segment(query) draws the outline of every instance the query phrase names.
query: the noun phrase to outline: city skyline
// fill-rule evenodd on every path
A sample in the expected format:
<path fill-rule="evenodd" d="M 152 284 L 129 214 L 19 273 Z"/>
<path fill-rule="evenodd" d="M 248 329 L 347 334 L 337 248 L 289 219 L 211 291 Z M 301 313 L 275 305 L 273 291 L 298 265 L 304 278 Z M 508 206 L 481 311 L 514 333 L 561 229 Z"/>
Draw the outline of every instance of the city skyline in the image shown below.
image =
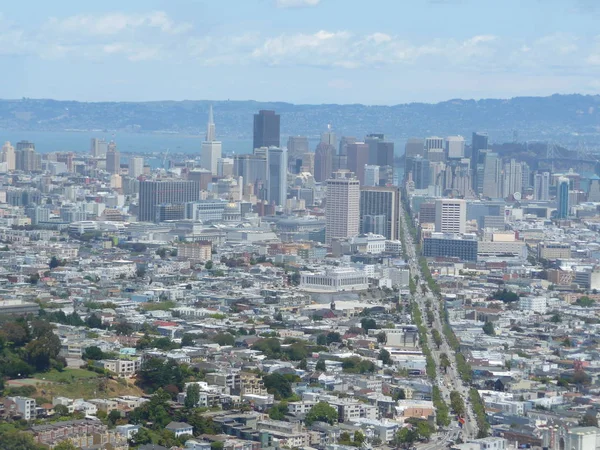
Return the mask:
<path fill-rule="evenodd" d="M 434 102 L 455 98 L 506 98 L 516 96 L 579 92 L 589 94 L 599 93 L 600 56 L 595 28 L 600 10 L 594 2 L 585 0 L 517 1 L 432 0 L 412 3 L 377 0 L 371 8 L 360 8 L 357 1 L 327 0 L 270 0 L 242 2 L 234 0 L 216 3 L 187 1 L 172 5 L 161 1 L 120 3 L 109 1 L 84 7 L 70 0 L 54 5 L 38 4 L 34 10 L 19 3 L 4 5 L 0 19 L 0 61 L 8 68 L 0 94 L 4 98 L 51 98 L 87 101 L 135 101 L 169 99 L 249 99 L 303 103 L 339 103 L 396 104 L 415 101 Z"/>

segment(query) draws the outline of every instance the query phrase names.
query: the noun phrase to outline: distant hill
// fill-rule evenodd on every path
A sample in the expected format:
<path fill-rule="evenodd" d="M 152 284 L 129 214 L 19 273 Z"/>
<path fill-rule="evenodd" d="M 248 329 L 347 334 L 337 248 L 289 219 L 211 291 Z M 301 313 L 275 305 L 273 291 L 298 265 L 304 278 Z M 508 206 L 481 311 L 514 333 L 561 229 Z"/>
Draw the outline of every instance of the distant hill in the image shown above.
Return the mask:
<path fill-rule="evenodd" d="M 62 131 L 67 130 L 106 130 L 185 133 L 196 134 L 204 132 L 209 103 L 213 105 L 218 136 L 251 137 L 253 114 L 260 109 L 273 109 L 281 114 L 282 135 L 295 134 L 313 136 L 318 135 L 330 122 L 338 135 L 351 135 L 359 137 L 372 132 L 383 132 L 391 138 L 400 139 L 415 136 L 462 134 L 469 140 L 472 130 L 486 130 L 494 141 L 512 140 L 515 129 L 520 140 L 547 139 L 569 140 L 575 134 L 584 135 L 588 143 L 600 138 L 600 95 L 554 95 L 547 97 L 519 97 L 511 99 L 451 100 L 435 104 L 412 103 L 392 106 L 342 105 L 329 104 L 319 105 L 302 105 L 248 101 L 166 101 L 144 102 L 104 102 L 92 103 L 38 99 L 0 100 L 0 130 Z"/>

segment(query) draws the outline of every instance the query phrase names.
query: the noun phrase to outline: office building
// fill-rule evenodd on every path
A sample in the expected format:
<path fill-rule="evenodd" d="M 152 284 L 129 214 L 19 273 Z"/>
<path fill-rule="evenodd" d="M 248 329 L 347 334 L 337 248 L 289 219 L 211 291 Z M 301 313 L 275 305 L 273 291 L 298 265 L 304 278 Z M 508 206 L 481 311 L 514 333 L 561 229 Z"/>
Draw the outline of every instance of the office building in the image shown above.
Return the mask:
<path fill-rule="evenodd" d="M 267 201 L 270 203 L 275 205 L 284 206 L 287 198 L 287 151 L 288 150 L 276 147 L 270 147 L 267 152 Z"/>
<path fill-rule="evenodd" d="M 464 137 L 460 136 L 448 136 L 445 141 L 445 145 L 446 157 L 449 159 L 460 159 L 464 157 L 465 153 L 465 141 Z"/>
<path fill-rule="evenodd" d="M 524 193 L 531 189 L 532 186 L 531 181 L 531 171 L 529 165 L 525 162 L 521 162 L 522 182 L 521 181 L 522 187 L 522 191 L 520 192 Z"/>
<path fill-rule="evenodd" d="M 108 146 L 107 142 L 103 139 L 95 138 L 91 138 L 91 145 L 90 152 L 92 157 L 97 158 L 105 158 L 107 152 Z"/>
<path fill-rule="evenodd" d="M 200 194 L 199 183 L 191 180 L 149 180 L 140 182 L 139 207 L 138 220 L 141 222 L 158 222 L 160 218 L 158 211 L 160 205 L 177 205 L 198 201 Z M 167 210 L 163 207 L 163 214 Z"/>
<path fill-rule="evenodd" d="M 466 201 L 461 199 L 436 199 L 435 226 L 435 232 L 462 234 L 466 232 Z"/>
<path fill-rule="evenodd" d="M 458 236 L 454 234 L 438 233 L 431 233 L 431 236 L 423 239 L 423 256 L 436 258 L 440 257 L 451 258 L 457 258 L 463 261 L 477 261 L 478 246 L 478 242 L 475 235 L 467 236 Z"/>
<path fill-rule="evenodd" d="M 536 173 L 534 177 L 534 194 L 533 199 L 539 201 L 548 201 L 550 198 L 549 190 L 550 184 L 550 172 L 543 172 L 541 173 Z"/>
<path fill-rule="evenodd" d="M 129 162 L 129 176 L 133 178 L 137 178 L 144 174 L 144 157 L 130 157 Z"/>
<path fill-rule="evenodd" d="M 418 157 L 416 156 L 424 157 L 425 153 L 424 152 L 424 140 L 419 138 L 411 138 L 406 141 L 405 147 L 405 159 L 411 158 Z"/>
<path fill-rule="evenodd" d="M 369 160 L 369 145 L 363 142 L 358 142 L 347 145 L 347 166 L 348 170 L 354 173 L 358 179 L 361 185 L 364 185 L 365 180 L 364 169 L 365 165 L 367 165 Z"/>
<path fill-rule="evenodd" d="M 386 142 L 384 134 L 370 134 L 365 137 L 364 141 L 369 147 L 369 155 L 368 164 L 372 165 L 387 166 L 393 166 L 394 146 L 393 142 Z"/>
<path fill-rule="evenodd" d="M 308 140 L 306 136 L 290 136 L 287 143 L 288 157 L 288 166 L 289 170 L 293 173 L 298 173 L 302 170 L 303 160 L 303 155 L 309 152 L 309 145 Z"/>
<path fill-rule="evenodd" d="M 337 144 L 336 134 L 332 131 L 331 124 L 329 124 L 326 132 L 322 133 L 321 136 L 321 140 L 320 142 L 334 147 L 334 151 L 335 153 L 335 148 Z"/>
<path fill-rule="evenodd" d="M 330 178 L 333 171 L 333 159 L 335 152 L 335 147 L 330 144 L 321 141 L 317 146 L 314 155 L 314 177 L 316 182 L 323 182 Z"/>
<path fill-rule="evenodd" d="M 418 216 L 419 224 L 424 224 L 426 223 L 435 224 L 436 210 L 436 206 L 434 202 L 427 202 L 419 204 L 419 209 Z"/>
<path fill-rule="evenodd" d="M 484 160 L 481 154 L 481 152 L 488 149 L 488 137 L 487 133 L 481 132 L 475 132 L 472 134 L 471 155 L 471 165 L 473 186 L 474 190 L 477 194 L 481 194 L 480 186 L 482 186 L 482 180 L 477 178 L 481 174 L 483 173 L 483 164 Z M 481 171 L 479 171 L 479 166 L 481 166 Z"/>
<path fill-rule="evenodd" d="M 360 183 L 353 173 L 348 171 L 339 171 L 333 173 L 331 178 L 326 181 L 326 187 L 327 191 L 326 200 L 326 210 L 325 214 L 326 222 L 326 243 L 330 244 L 332 239 L 337 238 L 345 238 L 354 236 L 359 233 L 360 211 L 359 213 L 360 193 Z"/>
<path fill-rule="evenodd" d="M 430 162 L 426 159 L 419 156 L 412 158 L 408 158 L 406 161 L 406 176 L 408 173 L 412 173 L 412 178 L 415 185 L 415 189 L 427 189 L 430 184 L 430 178 L 431 174 L 430 167 Z"/>
<path fill-rule="evenodd" d="M 399 222 L 400 200 L 400 193 L 398 187 L 373 187 L 363 186 L 360 190 L 360 212 L 361 226 L 360 233 L 366 233 L 370 232 L 383 235 L 389 240 L 397 240 L 399 236 L 398 226 Z M 379 229 L 376 232 L 365 228 L 364 225 L 368 225 L 369 221 L 378 216 L 383 216 L 385 219 L 385 227 L 383 230 Z"/>
<path fill-rule="evenodd" d="M 443 138 L 439 137 L 429 137 L 425 139 L 425 157 L 431 162 L 441 162 L 445 161 L 445 142 Z"/>
<path fill-rule="evenodd" d="M 16 154 L 14 148 L 9 141 L 6 141 L 2 148 L 1 158 L 1 162 L 6 163 L 7 167 L 7 171 L 12 171 L 16 170 Z"/>
<path fill-rule="evenodd" d="M 280 116 L 271 110 L 260 110 L 259 113 L 254 115 L 253 142 L 253 149 L 264 147 L 280 147 Z"/>
<path fill-rule="evenodd" d="M 365 186 L 378 186 L 379 182 L 380 166 L 376 165 L 366 165 L 364 171 L 365 169 Z"/>
<path fill-rule="evenodd" d="M 35 150 L 35 144 L 28 141 L 21 141 L 16 144 L 15 163 L 16 170 L 26 171 L 24 172 L 41 171 L 41 156 Z"/>
<path fill-rule="evenodd" d="M 342 136 L 340 140 L 338 152 L 338 155 L 343 156 L 347 156 L 347 148 L 349 144 L 353 144 L 356 143 L 356 139 L 357 138 L 353 137 Z"/>
<path fill-rule="evenodd" d="M 212 104 L 209 109 L 209 113 L 205 140 L 201 145 L 201 167 L 209 171 L 214 175 L 218 175 L 218 161 L 222 155 L 222 143 L 216 140 L 216 130 L 213 115 Z"/>
<path fill-rule="evenodd" d="M 587 194 L 587 202 L 600 202 L 600 178 L 596 175 L 592 175 L 589 180 L 589 186 Z"/>
<path fill-rule="evenodd" d="M 246 154 L 242 155 L 234 155 L 233 171 L 234 177 L 242 177 L 246 183 L 256 183 L 260 181 L 265 181 L 267 177 L 267 160 L 266 155 L 258 154 Z"/>
<path fill-rule="evenodd" d="M 301 171 L 304 172 L 308 172 L 314 175 L 315 171 L 315 153 L 309 152 L 307 152 L 302 155 L 302 164 Z"/>
<path fill-rule="evenodd" d="M 504 164 L 504 168 L 502 180 L 502 198 L 508 198 L 518 193 L 519 195 L 523 192 L 522 181 L 523 183 L 522 170 L 522 165 L 514 159 L 511 159 L 508 163 Z"/>
<path fill-rule="evenodd" d="M 502 197 L 501 161 L 496 152 L 486 151 L 481 153 L 484 155 L 483 175 L 482 182 L 483 182 L 482 191 L 483 196 L 493 199 Z"/>
<path fill-rule="evenodd" d="M 557 193 L 557 198 L 558 202 L 557 209 L 557 217 L 560 219 L 568 218 L 569 214 L 569 179 L 565 177 L 558 178 Z"/>
<path fill-rule="evenodd" d="M 120 153 L 115 146 L 111 146 L 109 143 L 109 147 L 106 154 L 106 168 L 107 172 L 114 174 L 118 174 L 120 171 Z"/>

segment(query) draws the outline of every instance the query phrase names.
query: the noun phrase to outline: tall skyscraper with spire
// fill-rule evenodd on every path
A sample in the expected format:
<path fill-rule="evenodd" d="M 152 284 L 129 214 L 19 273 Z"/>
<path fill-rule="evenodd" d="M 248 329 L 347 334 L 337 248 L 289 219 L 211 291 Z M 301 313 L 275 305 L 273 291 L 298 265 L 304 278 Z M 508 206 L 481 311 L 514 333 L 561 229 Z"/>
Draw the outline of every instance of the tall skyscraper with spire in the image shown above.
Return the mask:
<path fill-rule="evenodd" d="M 215 122 L 214 124 L 212 105 L 209 108 L 209 113 L 205 140 L 202 144 L 201 151 L 201 166 L 210 171 L 213 175 L 217 175 L 218 171 L 218 161 L 221 157 L 222 151 L 222 143 L 216 140 Z"/>

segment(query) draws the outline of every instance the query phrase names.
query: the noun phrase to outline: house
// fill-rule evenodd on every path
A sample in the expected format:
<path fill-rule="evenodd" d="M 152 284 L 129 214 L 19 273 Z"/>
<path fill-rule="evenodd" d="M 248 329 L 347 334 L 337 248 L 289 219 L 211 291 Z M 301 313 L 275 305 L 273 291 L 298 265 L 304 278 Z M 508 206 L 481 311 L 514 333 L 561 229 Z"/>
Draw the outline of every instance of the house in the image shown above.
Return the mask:
<path fill-rule="evenodd" d="M 193 427 L 186 423 L 181 422 L 177 422 L 171 421 L 166 427 L 166 429 L 173 432 L 177 438 L 184 435 L 193 435 Z"/>

